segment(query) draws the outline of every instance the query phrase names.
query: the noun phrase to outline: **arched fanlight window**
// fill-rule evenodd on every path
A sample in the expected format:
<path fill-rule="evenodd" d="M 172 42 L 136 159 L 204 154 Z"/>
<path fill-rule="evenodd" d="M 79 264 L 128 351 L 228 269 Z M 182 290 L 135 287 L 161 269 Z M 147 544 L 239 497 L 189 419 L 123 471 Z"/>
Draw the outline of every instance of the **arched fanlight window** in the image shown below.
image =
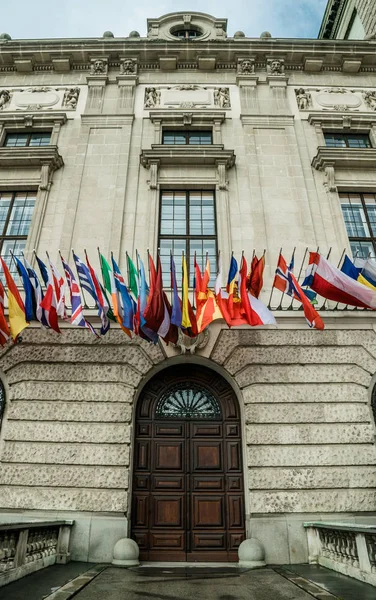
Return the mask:
<path fill-rule="evenodd" d="M 373 388 L 371 400 L 371 406 L 373 414 L 373 416 L 375 424 L 376 426 L 376 383 L 375 386 Z"/>
<path fill-rule="evenodd" d="M 156 410 L 156 417 L 163 418 L 182 418 L 205 419 L 221 419 L 221 411 L 219 403 L 211 393 L 203 387 L 193 384 L 181 383 L 172 387 L 164 393 L 157 403 Z"/>
<path fill-rule="evenodd" d="M 2 420 L 4 412 L 5 406 L 5 389 L 3 384 L 0 379 L 0 428 L 1 426 Z"/>

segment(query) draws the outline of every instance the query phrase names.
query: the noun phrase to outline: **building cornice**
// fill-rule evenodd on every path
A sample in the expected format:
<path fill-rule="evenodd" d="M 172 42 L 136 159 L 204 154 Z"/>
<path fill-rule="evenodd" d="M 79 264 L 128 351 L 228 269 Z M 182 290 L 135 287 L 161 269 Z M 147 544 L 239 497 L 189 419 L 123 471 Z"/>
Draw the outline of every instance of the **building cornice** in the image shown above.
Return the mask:
<path fill-rule="evenodd" d="M 328 1 L 324 15 L 320 28 L 318 36 L 319 39 L 331 39 L 335 38 L 340 24 L 342 15 L 343 15 L 349 0 L 328 0 Z"/>
<path fill-rule="evenodd" d="M 59 153 L 57 146 L 49 145 L 50 146 L 34 147 L 0 147 L 0 168 L 14 168 L 41 167 L 44 165 L 48 165 L 50 171 L 54 171 L 62 167 L 64 163 L 62 157 Z"/>
<path fill-rule="evenodd" d="M 0 42 L 0 72 L 27 71 L 50 71 L 62 72 L 62 63 L 64 63 L 64 73 L 70 70 L 89 71 L 93 59 L 107 57 L 109 70 L 118 68 L 124 58 L 136 59 L 139 70 L 163 68 L 160 59 L 170 56 L 175 56 L 177 69 L 196 68 L 205 70 L 205 62 L 198 60 L 206 55 L 215 57 L 215 69 L 228 69 L 236 71 L 239 57 L 251 56 L 255 62 L 256 70 L 263 70 L 266 66 L 266 56 L 284 59 L 285 70 L 305 70 L 309 59 L 322 59 L 322 70 L 341 70 L 344 57 L 351 55 L 352 59 L 361 61 L 361 69 L 372 71 L 376 68 L 374 64 L 374 51 L 375 41 L 319 40 L 285 39 L 268 39 L 264 40 L 249 38 L 189 42 L 126 38 L 90 39 L 73 40 L 26 40 Z"/>
<path fill-rule="evenodd" d="M 376 148 L 332 148 L 324 146 L 319 146 L 316 156 L 312 159 L 312 166 L 318 170 L 323 170 L 329 167 L 354 169 L 352 168 L 373 169 L 376 167 Z"/>
<path fill-rule="evenodd" d="M 153 144 L 150 149 L 142 150 L 140 157 L 141 164 L 148 169 L 153 162 L 157 161 L 159 165 L 177 165 L 181 164 L 200 165 L 208 165 L 217 166 L 219 162 L 225 165 L 226 169 L 231 168 L 235 163 L 235 157 L 234 150 L 226 150 L 222 144 L 215 144 L 208 146 L 199 145 L 197 146 L 192 145 L 182 146 L 176 145 L 172 146 Z"/>

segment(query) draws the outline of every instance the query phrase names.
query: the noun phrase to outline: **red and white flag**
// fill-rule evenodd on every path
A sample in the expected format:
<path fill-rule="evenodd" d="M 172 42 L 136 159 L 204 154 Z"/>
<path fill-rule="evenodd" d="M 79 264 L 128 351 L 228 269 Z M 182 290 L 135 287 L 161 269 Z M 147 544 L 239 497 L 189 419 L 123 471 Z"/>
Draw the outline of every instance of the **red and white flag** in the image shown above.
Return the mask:
<path fill-rule="evenodd" d="M 5 318 L 4 311 L 4 303 L 5 293 L 3 285 L 0 280 L 0 346 L 4 346 L 10 337 L 10 331 L 9 326 Z"/>

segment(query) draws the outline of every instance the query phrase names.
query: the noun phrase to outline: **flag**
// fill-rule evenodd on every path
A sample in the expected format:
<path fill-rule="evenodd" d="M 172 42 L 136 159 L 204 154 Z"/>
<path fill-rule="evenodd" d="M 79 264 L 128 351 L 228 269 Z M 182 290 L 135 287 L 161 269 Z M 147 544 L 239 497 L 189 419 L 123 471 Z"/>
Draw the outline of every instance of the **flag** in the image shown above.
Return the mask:
<path fill-rule="evenodd" d="M 60 274 L 57 268 L 52 262 L 47 254 L 48 259 L 52 275 L 55 292 L 57 305 L 56 307 L 57 315 L 64 320 L 68 320 L 67 311 L 65 303 L 64 278 Z"/>
<path fill-rule="evenodd" d="M 157 271 L 151 255 L 150 253 L 149 256 L 150 288 L 146 306 L 143 315 L 147 327 L 152 331 L 157 333 L 162 324 L 166 320 L 161 332 L 166 332 L 160 337 L 164 337 L 167 333 L 170 325 L 167 326 L 167 317 L 166 313 L 167 309 L 165 305 L 163 294 L 163 288 L 162 271 L 160 259 L 158 255 L 157 266 Z"/>
<path fill-rule="evenodd" d="M 304 314 L 308 324 L 311 328 L 324 329 L 324 324 L 320 316 L 314 308 L 300 286 L 292 272 L 287 266 L 286 261 L 280 253 L 274 280 L 273 286 L 302 303 Z M 302 285 L 306 285 L 305 281 Z"/>
<path fill-rule="evenodd" d="M 208 287 L 210 279 L 210 262 L 207 257 L 204 275 L 202 276 L 199 265 L 197 264 L 195 256 L 194 264 L 196 276 L 196 287 L 195 291 L 196 297 L 196 316 L 198 333 L 202 331 L 213 321 L 217 319 L 222 319 L 223 317 L 222 313 L 217 303 L 215 295 Z"/>
<path fill-rule="evenodd" d="M 30 324 L 26 320 L 25 307 L 16 285 L 4 260 L 1 256 L 0 259 L 4 274 L 8 291 L 8 302 L 9 318 L 10 332 L 13 339 L 15 342 L 19 334 Z"/>
<path fill-rule="evenodd" d="M 262 325 L 263 323 L 259 318 L 257 313 L 253 311 L 252 306 L 250 302 L 247 290 L 247 266 L 246 259 L 242 256 L 241 266 L 239 272 L 239 289 L 241 305 L 241 310 L 242 314 L 245 318 L 249 325 L 254 326 Z"/>
<path fill-rule="evenodd" d="M 360 258 L 355 258 L 354 262 L 355 268 L 359 269 L 360 273 L 371 285 L 376 287 L 376 261 L 370 258 L 366 259 Z"/>
<path fill-rule="evenodd" d="M 81 287 L 93 298 L 97 307 L 98 311 L 98 315 L 101 319 L 101 327 L 100 331 L 101 335 L 105 335 L 108 332 L 110 325 L 101 305 L 99 301 L 89 268 L 80 259 L 73 251 L 73 256 L 75 263 L 77 272 Z"/>
<path fill-rule="evenodd" d="M 97 338 L 99 337 L 90 323 L 84 318 L 81 300 L 80 290 L 71 268 L 70 268 L 61 255 L 61 259 L 69 289 L 72 309 L 71 313 L 71 317 L 70 321 L 72 325 L 89 329 Z"/>
<path fill-rule="evenodd" d="M 26 320 L 29 322 L 36 319 L 36 307 L 34 291 L 27 271 L 25 267 L 22 263 L 17 257 L 12 254 L 12 257 L 15 262 L 17 270 L 22 281 L 25 294 L 24 303 Z"/>
<path fill-rule="evenodd" d="M 115 284 L 120 295 L 122 301 L 123 307 L 123 318 L 122 325 L 129 330 L 133 332 L 134 324 L 134 301 L 130 296 L 124 279 L 115 260 L 112 255 L 111 259 L 112 259 L 113 272 L 115 280 Z"/>
<path fill-rule="evenodd" d="M 60 333 L 60 330 L 58 324 L 57 305 L 53 281 L 52 277 L 48 271 L 46 266 L 40 258 L 36 254 L 36 259 L 43 279 L 47 289 L 45 294 L 39 306 L 44 310 L 44 313 L 48 326 L 58 333 Z"/>
<path fill-rule="evenodd" d="M 120 300 L 120 295 L 116 285 L 115 277 L 113 272 L 110 266 L 104 256 L 100 254 L 101 267 L 105 288 L 111 295 L 113 306 L 113 313 L 116 320 L 125 333 L 131 338 L 130 330 L 123 325 L 123 312 Z"/>
<path fill-rule="evenodd" d="M 110 328 L 110 324 L 108 315 L 109 311 L 109 305 L 106 296 L 98 278 L 96 274 L 89 261 L 89 260 L 87 255 L 85 251 L 87 265 L 95 291 L 97 301 L 98 313 L 101 319 L 101 335 L 105 335 Z"/>
<path fill-rule="evenodd" d="M 129 256 L 127 253 L 128 272 L 129 276 L 129 288 L 133 295 L 136 301 L 138 298 L 138 293 L 139 295 L 138 286 L 139 279 L 138 275 L 138 272 L 133 262 Z"/>
<path fill-rule="evenodd" d="M 236 260 L 232 254 L 226 288 L 228 295 L 227 302 L 228 312 L 232 320 L 235 315 L 235 310 L 234 303 L 239 303 L 238 292 L 236 281 L 236 276 L 238 272 L 238 265 Z"/>
<path fill-rule="evenodd" d="M 26 270 L 28 274 L 29 280 L 32 286 L 34 295 L 35 311 L 35 315 L 37 320 L 45 327 L 49 327 L 43 308 L 41 307 L 41 303 L 44 297 L 41 285 L 38 277 L 35 271 L 27 261 L 26 261 L 25 256 L 23 259 Z"/>
<path fill-rule="evenodd" d="M 147 325 L 144 315 L 145 310 L 147 305 L 149 289 L 146 280 L 145 270 L 143 262 L 139 256 L 140 271 L 139 274 L 139 285 L 138 306 L 137 310 L 138 334 L 145 339 L 154 343 L 158 343 L 158 334 L 150 329 Z"/>
<path fill-rule="evenodd" d="M 186 260 L 183 252 L 182 259 L 182 328 L 187 329 L 191 327 L 191 324 L 189 312 L 189 300 L 188 295 L 189 291 L 188 274 Z"/>
<path fill-rule="evenodd" d="M 177 327 L 181 327 L 182 321 L 182 303 L 179 297 L 178 293 L 176 275 L 176 271 L 174 259 L 171 252 L 170 261 L 171 282 L 172 294 L 172 302 L 171 323 Z"/>
<path fill-rule="evenodd" d="M 258 298 L 262 289 L 263 285 L 263 275 L 265 267 L 265 259 L 264 254 L 259 260 L 256 255 L 253 258 L 250 273 L 247 279 L 247 289 L 254 297 Z"/>
<path fill-rule="evenodd" d="M 0 280 L 0 345 L 3 346 L 5 345 L 10 336 L 10 331 L 9 326 L 5 318 L 4 309 L 5 293 L 3 285 Z"/>
<path fill-rule="evenodd" d="M 309 285 L 316 292 L 323 297 L 333 301 L 359 307 L 376 309 L 376 292 L 353 279 L 329 263 L 323 256 L 318 253 L 310 253 L 309 266 L 306 274 L 306 278 L 303 284 Z"/>
<path fill-rule="evenodd" d="M 376 291 L 376 281 L 373 285 L 362 273 L 362 269 L 356 266 L 350 259 L 346 254 L 344 260 L 341 271 L 353 279 L 375 291 Z"/>
<path fill-rule="evenodd" d="M 277 327 L 276 321 L 272 313 L 263 302 L 258 299 L 249 293 L 248 294 L 249 300 L 253 311 L 257 316 L 258 320 L 260 321 L 259 325 L 265 325 L 269 324 Z"/>

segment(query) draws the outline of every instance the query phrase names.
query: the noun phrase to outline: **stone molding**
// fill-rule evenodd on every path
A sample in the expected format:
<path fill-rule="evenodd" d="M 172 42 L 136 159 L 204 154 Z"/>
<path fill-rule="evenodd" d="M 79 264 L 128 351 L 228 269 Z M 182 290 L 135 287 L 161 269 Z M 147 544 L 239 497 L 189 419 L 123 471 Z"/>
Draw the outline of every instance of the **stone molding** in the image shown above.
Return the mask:
<path fill-rule="evenodd" d="M 259 115 L 241 114 L 240 117 L 243 125 L 250 125 L 254 127 L 273 127 L 277 126 L 279 127 L 294 126 L 294 115 Z"/>
<path fill-rule="evenodd" d="M 369 131 L 376 122 L 376 113 L 359 113 L 343 114 L 336 112 L 328 112 L 318 111 L 316 112 L 310 112 L 308 116 L 308 122 L 312 125 L 339 131 L 348 130 L 364 130 Z"/>
<path fill-rule="evenodd" d="M 149 115 L 150 119 L 153 123 L 160 121 L 162 125 L 192 125 L 196 126 L 213 124 L 215 122 L 223 123 L 226 117 L 226 112 L 207 111 L 181 112 L 183 111 L 175 112 L 165 109 L 167 110 L 150 111 Z"/>
<path fill-rule="evenodd" d="M 123 115 L 105 114 L 81 114 L 81 120 L 82 124 L 92 127 L 106 127 L 110 126 L 115 127 L 120 127 L 130 125 L 133 123 L 134 117 L 133 113 Z"/>
<path fill-rule="evenodd" d="M 318 170 L 323 170 L 328 166 L 332 166 L 335 168 L 353 168 L 372 169 L 376 168 L 376 148 L 368 148 L 364 149 L 360 148 L 332 148 L 324 146 L 319 146 L 316 156 L 312 159 L 312 166 Z"/>
<path fill-rule="evenodd" d="M 152 144 L 152 148 L 148 150 L 142 150 L 140 157 L 141 165 L 149 169 L 152 162 L 158 160 L 162 166 L 178 165 L 182 164 L 199 165 L 217 165 L 218 161 L 224 161 L 227 170 L 235 165 L 235 155 L 234 150 L 225 150 L 223 144 L 214 144 L 210 146 L 195 146 L 191 145 L 183 146 L 172 146 Z"/>
<path fill-rule="evenodd" d="M 24 112 L 0 112 L 0 126 L 7 128 L 18 129 L 22 129 L 26 127 L 35 128 L 41 128 L 52 127 L 56 124 L 62 125 L 66 123 L 67 119 L 67 114 L 64 112 L 43 113 L 34 112 L 30 115 Z"/>
<path fill-rule="evenodd" d="M 41 189 L 46 189 L 51 179 L 52 173 L 64 165 L 63 157 L 59 154 L 58 147 L 50 145 L 43 147 L 22 147 L 18 148 L 0 147 L 0 168 L 16 168 L 41 167 Z"/>

